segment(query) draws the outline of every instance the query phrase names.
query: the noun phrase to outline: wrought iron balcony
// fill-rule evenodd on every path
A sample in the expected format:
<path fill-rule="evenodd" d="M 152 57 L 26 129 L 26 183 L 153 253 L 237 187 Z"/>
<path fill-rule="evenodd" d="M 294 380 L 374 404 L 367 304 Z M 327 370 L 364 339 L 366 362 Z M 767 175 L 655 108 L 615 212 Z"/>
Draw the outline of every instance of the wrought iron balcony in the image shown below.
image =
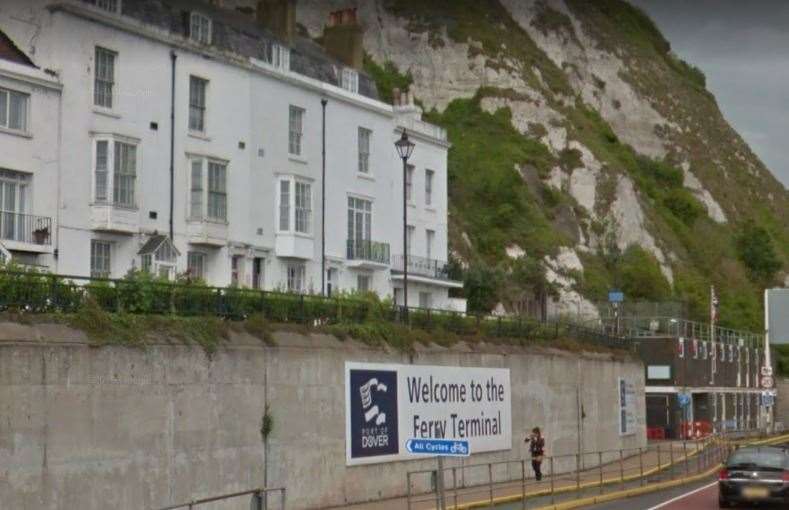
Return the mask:
<path fill-rule="evenodd" d="M 412 255 L 408 255 L 408 271 L 409 275 L 414 275 L 425 276 L 431 278 L 443 280 L 450 280 L 448 272 L 448 265 L 446 261 L 441 261 Z M 397 255 L 393 257 L 392 271 L 402 273 L 404 266 L 404 259 L 403 255 Z"/>
<path fill-rule="evenodd" d="M 48 217 L 12 212 L 0 212 L 0 239 L 4 240 L 33 245 L 46 246 L 51 245 L 52 231 L 52 219 Z"/>
<path fill-rule="evenodd" d="M 365 261 L 383 265 L 389 265 L 390 261 L 390 247 L 388 243 L 378 242 L 369 240 L 353 239 L 347 240 L 347 249 L 346 256 L 347 260 Z"/>

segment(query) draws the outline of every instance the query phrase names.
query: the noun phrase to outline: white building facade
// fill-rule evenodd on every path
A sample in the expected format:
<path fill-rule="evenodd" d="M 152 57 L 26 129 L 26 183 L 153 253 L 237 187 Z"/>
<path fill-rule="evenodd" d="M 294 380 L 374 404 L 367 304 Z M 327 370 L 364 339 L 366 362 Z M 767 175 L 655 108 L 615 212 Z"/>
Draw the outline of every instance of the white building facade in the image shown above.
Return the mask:
<path fill-rule="evenodd" d="M 14 258 L 66 275 L 121 278 L 134 267 L 172 278 L 185 272 L 210 284 L 309 293 L 369 290 L 402 303 L 403 259 L 403 169 L 393 145 L 405 128 L 416 145 L 408 171 L 409 305 L 443 309 L 459 307 L 448 289 L 461 286 L 447 275 L 447 133 L 420 120 L 421 112 L 406 99 L 394 107 L 378 100 L 374 85 L 367 76 L 331 57 L 310 40 L 279 40 L 250 16 L 198 1 L 168 0 L 12 0 L 0 6 L 0 29 L 32 62 L 26 65 L 0 58 L 0 105 L 4 90 L 26 93 L 27 123 L 24 129 L 4 128 L 0 109 L 0 182 L 15 186 L 13 203 L 0 203 L 0 209 L 17 217 L 14 229 L 0 230 L 0 242 Z M 324 220 L 326 273 L 322 272 Z M 325 182 L 322 177 L 325 135 Z M 321 212 L 325 185 L 325 217 Z"/>

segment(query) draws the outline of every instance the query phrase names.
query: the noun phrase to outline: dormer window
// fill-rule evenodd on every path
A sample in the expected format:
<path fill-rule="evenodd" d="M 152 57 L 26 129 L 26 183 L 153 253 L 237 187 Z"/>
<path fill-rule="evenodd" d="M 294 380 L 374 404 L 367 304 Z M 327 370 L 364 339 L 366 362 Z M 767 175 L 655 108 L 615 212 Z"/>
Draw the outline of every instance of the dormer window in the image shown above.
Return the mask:
<path fill-rule="evenodd" d="M 274 67 L 288 71 L 290 68 L 290 48 L 279 44 L 273 43 L 271 47 L 271 63 Z"/>
<path fill-rule="evenodd" d="M 189 35 L 190 39 L 201 44 L 207 45 L 211 44 L 211 36 L 212 22 L 210 18 L 198 12 L 192 12 L 190 15 L 190 30 Z"/>
<path fill-rule="evenodd" d="M 354 93 L 358 93 L 359 76 L 357 71 L 353 69 L 347 68 L 342 69 L 341 84 L 342 88 L 350 92 Z"/>
<path fill-rule="evenodd" d="M 94 0 L 94 5 L 99 8 L 106 11 L 113 13 L 119 13 L 120 9 L 120 4 L 121 0 Z"/>

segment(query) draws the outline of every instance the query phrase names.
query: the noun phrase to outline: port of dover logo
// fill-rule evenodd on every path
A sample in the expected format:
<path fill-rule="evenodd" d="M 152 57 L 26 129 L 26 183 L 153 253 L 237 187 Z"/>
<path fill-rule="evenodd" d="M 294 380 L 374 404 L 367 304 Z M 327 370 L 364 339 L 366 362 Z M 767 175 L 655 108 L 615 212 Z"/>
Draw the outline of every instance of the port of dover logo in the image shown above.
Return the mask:
<path fill-rule="evenodd" d="M 351 457 L 356 458 L 386 455 L 395 455 L 399 453 L 397 395 L 397 372 L 388 370 L 370 370 L 350 369 L 349 400 L 351 404 Z"/>

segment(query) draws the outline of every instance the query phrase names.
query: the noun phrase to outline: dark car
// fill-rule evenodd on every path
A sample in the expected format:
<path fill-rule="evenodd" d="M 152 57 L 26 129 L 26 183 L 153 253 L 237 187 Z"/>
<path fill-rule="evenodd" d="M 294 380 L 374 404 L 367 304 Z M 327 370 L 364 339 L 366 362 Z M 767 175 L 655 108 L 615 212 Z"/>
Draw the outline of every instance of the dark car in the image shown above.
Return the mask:
<path fill-rule="evenodd" d="M 778 447 L 761 446 L 757 447 L 744 447 L 737 450 L 730 455 L 719 475 L 719 507 L 727 508 L 737 503 L 743 503 L 754 504 L 758 503 L 781 504 L 784 509 L 789 502 L 789 450 Z"/>

